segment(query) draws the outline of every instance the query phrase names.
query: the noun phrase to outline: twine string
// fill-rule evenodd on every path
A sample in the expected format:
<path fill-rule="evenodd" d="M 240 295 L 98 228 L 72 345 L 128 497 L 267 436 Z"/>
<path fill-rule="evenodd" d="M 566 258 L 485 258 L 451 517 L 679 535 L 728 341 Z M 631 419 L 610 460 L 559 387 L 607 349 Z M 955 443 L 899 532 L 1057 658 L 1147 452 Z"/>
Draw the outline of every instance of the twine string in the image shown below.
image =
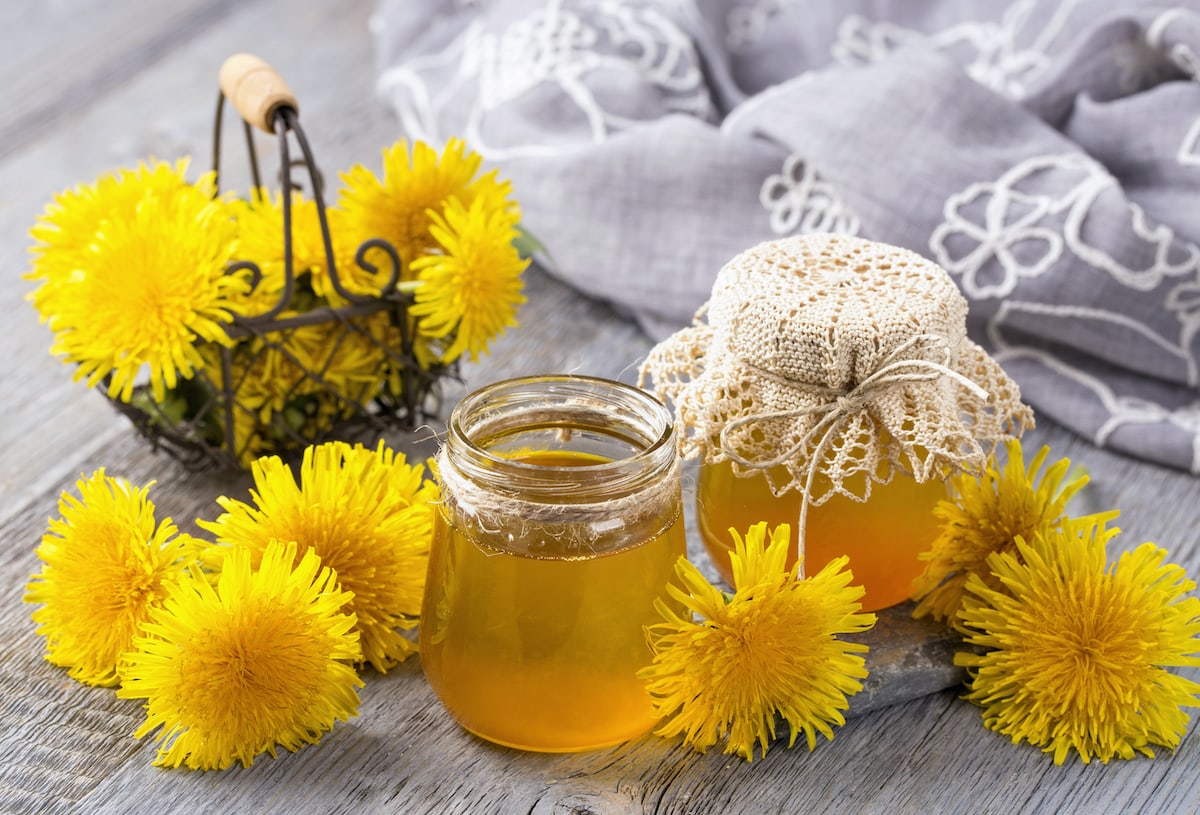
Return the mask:
<path fill-rule="evenodd" d="M 806 449 L 813 440 L 817 441 L 808 465 L 802 494 L 797 533 L 797 550 L 800 578 L 804 576 L 804 560 L 807 517 L 814 478 L 829 445 L 845 422 L 886 390 L 909 383 L 932 382 L 944 377 L 961 386 L 977 399 L 985 403 L 990 396 L 984 388 L 950 367 L 950 349 L 946 338 L 933 334 L 918 334 L 908 339 L 885 357 L 881 366 L 851 389 L 843 392 L 823 386 L 802 382 L 770 372 L 762 372 L 791 388 L 827 397 L 825 401 L 813 405 L 792 409 L 757 413 L 738 418 L 722 428 L 719 437 L 721 453 L 741 467 L 754 470 L 768 470 L 792 460 Z M 780 419 L 793 419 L 819 414 L 819 419 L 795 444 L 767 459 L 749 459 L 729 440 L 730 435 L 749 426 Z"/>
<path fill-rule="evenodd" d="M 436 458 L 442 508 L 471 538 L 481 534 L 507 539 L 506 545 L 488 544 L 504 551 L 520 552 L 545 540 L 555 541 L 563 554 L 597 554 L 624 545 L 657 537 L 679 519 L 680 501 L 679 481 L 681 464 L 676 456 L 668 466 L 640 485 L 611 493 L 612 487 L 599 482 L 592 483 L 584 472 L 577 473 L 578 479 L 557 484 L 552 490 L 532 491 L 511 483 L 495 484 L 459 467 L 447 444 L 443 445 Z M 574 500 L 563 500 L 565 496 L 573 496 Z"/>

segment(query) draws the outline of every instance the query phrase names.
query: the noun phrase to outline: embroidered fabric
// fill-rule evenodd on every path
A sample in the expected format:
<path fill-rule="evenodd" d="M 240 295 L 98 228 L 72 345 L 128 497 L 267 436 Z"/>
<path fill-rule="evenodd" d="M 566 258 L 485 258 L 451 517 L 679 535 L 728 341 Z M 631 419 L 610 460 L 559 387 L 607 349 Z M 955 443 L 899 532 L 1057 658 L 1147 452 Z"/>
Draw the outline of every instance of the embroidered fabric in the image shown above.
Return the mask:
<path fill-rule="evenodd" d="M 681 453 L 714 462 L 729 460 L 737 474 L 761 470 L 776 495 L 796 490 L 817 506 L 835 494 L 866 501 L 874 483 L 887 483 L 899 470 L 922 482 L 965 470 L 978 472 L 994 445 L 1033 426 L 1032 412 L 1021 401 L 1018 387 L 984 351 L 966 337 L 967 303 L 943 269 L 910 251 L 849 236 L 815 235 L 764 243 L 735 257 L 718 273 L 710 301 L 692 326 L 657 344 L 641 368 L 641 380 L 675 405 Z M 826 476 L 827 490 L 816 495 L 811 490 L 817 473 Z"/>
<path fill-rule="evenodd" d="M 944 267 L 971 304 L 966 330 L 1021 386 L 1022 396 L 1040 412 L 1102 446 L 1200 474 L 1200 206 L 1200 13 L 1198 0 L 771 0 L 382 0 L 378 20 L 379 89 L 397 110 L 406 136 L 436 141 L 462 134 L 513 182 L 526 225 L 549 249 L 542 266 L 588 294 L 608 300 L 660 340 L 689 323 L 725 261 L 757 243 L 791 235 L 837 232 L 908 248 Z"/>

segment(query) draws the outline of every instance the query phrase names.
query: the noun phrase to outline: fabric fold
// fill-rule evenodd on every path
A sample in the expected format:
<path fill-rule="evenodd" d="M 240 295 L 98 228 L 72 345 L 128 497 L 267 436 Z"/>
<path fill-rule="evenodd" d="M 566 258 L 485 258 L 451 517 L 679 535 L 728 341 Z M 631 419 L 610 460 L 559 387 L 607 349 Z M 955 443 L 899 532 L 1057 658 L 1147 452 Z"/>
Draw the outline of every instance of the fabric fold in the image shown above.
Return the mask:
<path fill-rule="evenodd" d="M 395 106 L 406 136 L 435 142 L 461 135 L 511 179 L 528 227 L 548 248 L 554 274 L 637 319 L 656 340 L 689 323 L 725 262 L 750 246 L 787 235 L 838 231 L 910 249 L 944 266 L 969 301 L 968 334 L 1004 365 L 1035 409 L 1101 445 L 1200 474 L 1200 206 L 1200 3 L 1162 4 L 1113 0 L 950 0 L 921 4 L 840 0 L 389 0 L 380 6 L 376 23 L 381 93 Z"/>

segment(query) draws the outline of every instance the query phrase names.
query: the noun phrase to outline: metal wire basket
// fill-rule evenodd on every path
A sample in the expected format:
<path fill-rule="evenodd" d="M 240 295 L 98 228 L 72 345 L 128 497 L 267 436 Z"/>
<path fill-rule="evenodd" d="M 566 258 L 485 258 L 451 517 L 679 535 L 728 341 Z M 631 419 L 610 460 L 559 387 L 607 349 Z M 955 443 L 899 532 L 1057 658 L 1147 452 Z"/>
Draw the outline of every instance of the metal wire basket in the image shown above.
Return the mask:
<path fill-rule="evenodd" d="M 240 53 L 223 64 L 214 123 L 213 168 L 219 177 L 223 110 L 228 99 L 242 116 L 255 194 L 262 189 L 252 127 L 277 136 L 282 197 L 284 289 L 273 308 L 251 317 L 235 315 L 225 329 L 235 347 L 201 343 L 201 352 L 215 363 L 179 384 L 165 404 L 152 398 L 149 384 L 137 385 L 131 400 L 109 399 L 156 449 L 165 451 L 191 470 L 246 467 L 259 454 L 286 453 L 332 438 L 350 439 L 414 427 L 437 413 L 439 380 L 457 374 L 457 365 L 418 360 L 414 343 L 415 325 L 408 312 L 414 296 L 398 289 L 402 263 L 394 247 L 381 238 L 366 240 L 355 252 L 355 264 L 376 278 L 388 274 L 377 294 L 365 295 L 350 291 L 339 277 L 320 173 L 300 122 L 297 101 L 280 76 L 261 59 Z M 323 305 L 298 313 L 291 305 L 296 293 L 293 244 L 293 191 L 299 187 L 292 174 L 306 170 L 320 225 L 330 283 L 345 305 Z M 336 355 L 351 347 L 376 349 L 374 358 L 386 369 L 382 387 L 345 388 L 334 385 L 326 374 Z M 249 372 L 266 367 L 272 372 L 274 410 L 267 411 L 241 397 Z M 319 337 L 321 349 L 304 361 L 292 350 L 301 331 Z M 227 274 L 249 273 L 254 287 L 262 280 L 261 270 L 251 261 L 237 261 L 227 269 Z M 301 154 L 297 160 L 290 157 L 293 138 Z M 372 259 L 383 257 L 391 269 L 382 269 Z"/>

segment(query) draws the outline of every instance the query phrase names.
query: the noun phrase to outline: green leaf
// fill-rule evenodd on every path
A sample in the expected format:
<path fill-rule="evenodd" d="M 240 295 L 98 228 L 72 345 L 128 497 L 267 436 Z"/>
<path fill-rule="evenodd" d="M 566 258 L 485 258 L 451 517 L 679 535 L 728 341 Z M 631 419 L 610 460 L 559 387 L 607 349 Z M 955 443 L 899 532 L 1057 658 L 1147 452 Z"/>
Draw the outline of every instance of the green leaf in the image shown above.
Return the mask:
<path fill-rule="evenodd" d="M 513 240 L 513 244 L 522 258 L 530 258 L 537 253 L 541 253 L 548 257 L 551 257 L 544 244 L 535 236 L 522 224 L 518 224 L 516 228 L 518 233 L 516 238 Z"/>

